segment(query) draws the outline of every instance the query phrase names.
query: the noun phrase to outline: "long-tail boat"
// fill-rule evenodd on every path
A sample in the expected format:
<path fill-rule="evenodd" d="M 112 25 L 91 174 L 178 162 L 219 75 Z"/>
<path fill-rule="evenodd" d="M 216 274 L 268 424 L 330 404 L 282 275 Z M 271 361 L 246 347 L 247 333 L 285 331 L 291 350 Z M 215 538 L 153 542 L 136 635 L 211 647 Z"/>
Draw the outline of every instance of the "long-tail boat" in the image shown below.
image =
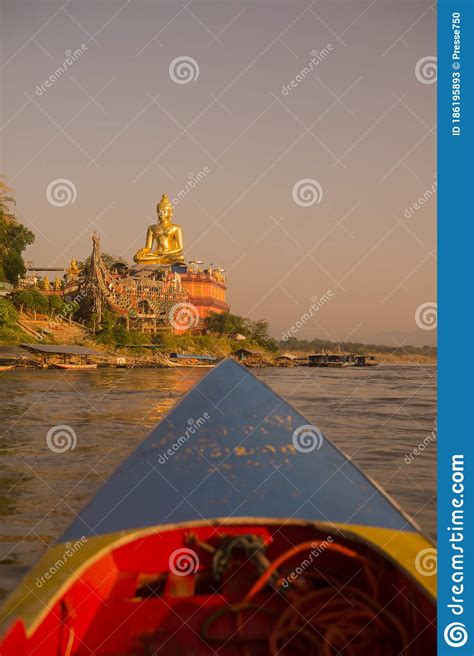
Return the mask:
<path fill-rule="evenodd" d="M 161 656 L 262 655 L 426 656 L 435 653 L 435 579 L 432 568 L 435 549 L 411 519 L 372 481 L 320 432 L 282 399 L 239 364 L 226 359 L 194 387 L 123 464 L 53 546 L 49 548 L 9 598 L 2 609 L 3 625 L 1 656 L 111 656 L 157 654 Z"/>

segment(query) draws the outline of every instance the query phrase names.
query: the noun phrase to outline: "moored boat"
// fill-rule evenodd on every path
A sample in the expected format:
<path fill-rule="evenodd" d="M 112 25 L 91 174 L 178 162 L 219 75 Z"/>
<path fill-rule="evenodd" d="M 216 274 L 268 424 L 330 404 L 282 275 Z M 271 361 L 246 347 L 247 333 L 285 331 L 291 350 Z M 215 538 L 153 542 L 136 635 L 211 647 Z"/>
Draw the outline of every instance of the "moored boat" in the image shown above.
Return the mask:
<path fill-rule="evenodd" d="M 377 366 L 379 363 L 375 361 L 375 356 L 369 355 L 356 355 L 355 358 L 355 366 L 358 367 L 368 367 Z"/>
<path fill-rule="evenodd" d="M 200 381 L 123 464 L 6 601 L 2 610 L 3 626 L 2 656 L 63 656 L 145 654 L 204 656 L 217 653 L 241 656 L 307 654 L 358 656 L 424 656 L 435 652 L 435 581 L 419 567 L 420 557 L 434 553 L 433 546 L 404 512 L 319 431 L 246 369 L 227 359 Z"/>
<path fill-rule="evenodd" d="M 53 363 L 50 365 L 54 368 L 58 369 L 77 370 L 81 370 L 96 369 L 98 365 L 95 363 Z"/>
<path fill-rule="evenodd" d="M 324 367 L 341 368 L 355 365 L 355 360 L 353 354 L 339 353 L 320 353 L 316 354 L 308 355 L 308 366 L 317 367 Z"/>
<path fill-rule="evenodd" d="M 0 372 L 7 371 L 11 370 L 15 368 L 15 365 L 0 365 Z"/>

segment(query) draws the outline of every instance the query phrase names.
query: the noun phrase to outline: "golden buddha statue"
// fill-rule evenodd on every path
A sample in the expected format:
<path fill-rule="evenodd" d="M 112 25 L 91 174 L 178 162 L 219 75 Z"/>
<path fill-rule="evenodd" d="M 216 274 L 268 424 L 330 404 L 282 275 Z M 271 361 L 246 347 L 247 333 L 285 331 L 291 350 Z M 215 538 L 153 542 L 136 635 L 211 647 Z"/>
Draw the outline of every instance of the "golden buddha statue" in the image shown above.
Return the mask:
<path fill-rule="evenodd" d="M 72 280 L 78 277 L 80 273 L 79 267 L 75 259 L 73 258 L 70 263 L 69 267 L 66 272 L 66 273 L 68 280 Z"/>
<path fill-rule="evenodd" d="M 147 227 L 146 245 L 135 254 L 134 259 L 136 263 L 147 263 L 165 265 L 169 265 L 184 262 L 182 231 L 179 225 L 173 224 L 171 220 L 173 208 L 167 195 L 163 194 L 162 198 L 157 207 L 157 213 L 158 219 L 157 223 Z"/>

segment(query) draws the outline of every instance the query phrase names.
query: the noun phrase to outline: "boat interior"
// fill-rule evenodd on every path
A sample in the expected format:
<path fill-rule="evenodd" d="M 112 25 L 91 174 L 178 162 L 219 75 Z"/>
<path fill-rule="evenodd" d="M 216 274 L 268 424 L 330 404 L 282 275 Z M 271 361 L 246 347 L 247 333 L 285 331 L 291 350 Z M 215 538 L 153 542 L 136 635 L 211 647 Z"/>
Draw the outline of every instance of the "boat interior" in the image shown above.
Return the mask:
<path fill-rule="evenodd" d="M 427 593 L 405 572 L 368 543 L 325 530 L 313 524 L 270 523 L 259 520 L 254 523 L 192 526 L 178 525 L 165 530 L 161 527 L 123 536 L 70 572 L 68 579 L 26 629 L 18 619 L 3 644 L 2 656 L 90 656 L 161 655 L 284 656 L 425 656 L 436 653 L 435 604 Z"/>

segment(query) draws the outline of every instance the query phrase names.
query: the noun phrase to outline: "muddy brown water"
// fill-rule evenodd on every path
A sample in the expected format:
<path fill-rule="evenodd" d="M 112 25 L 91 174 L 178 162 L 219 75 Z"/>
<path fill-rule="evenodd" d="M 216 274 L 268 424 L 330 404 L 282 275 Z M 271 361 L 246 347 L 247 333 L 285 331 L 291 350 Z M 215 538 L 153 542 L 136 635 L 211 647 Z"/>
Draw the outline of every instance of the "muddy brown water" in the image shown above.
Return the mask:
<path fill-rule="evenodd" d="M 100 369 L 93 371 L 55 371 L 17 370 L 0 374 L 0 558 L 0 595 L 7 594 L 52 540 L 57 538 L 113 471 L 193 384 L 197 383 L 205 371 L 196 369 L 115 370 Z M 390 493 L 430 537 L 434 538 L 436 529 L 436 444 L 433 438 L 436 409 L 436 368 L 431 365 L 384 365 L 368 369 L 265 368 L 252 371 L 290 403 Z M 73 427 L 77 438 L 75 449 L 56 454 L 47 447 L 46 436 L 51 427 L 63 424 Z"/>

